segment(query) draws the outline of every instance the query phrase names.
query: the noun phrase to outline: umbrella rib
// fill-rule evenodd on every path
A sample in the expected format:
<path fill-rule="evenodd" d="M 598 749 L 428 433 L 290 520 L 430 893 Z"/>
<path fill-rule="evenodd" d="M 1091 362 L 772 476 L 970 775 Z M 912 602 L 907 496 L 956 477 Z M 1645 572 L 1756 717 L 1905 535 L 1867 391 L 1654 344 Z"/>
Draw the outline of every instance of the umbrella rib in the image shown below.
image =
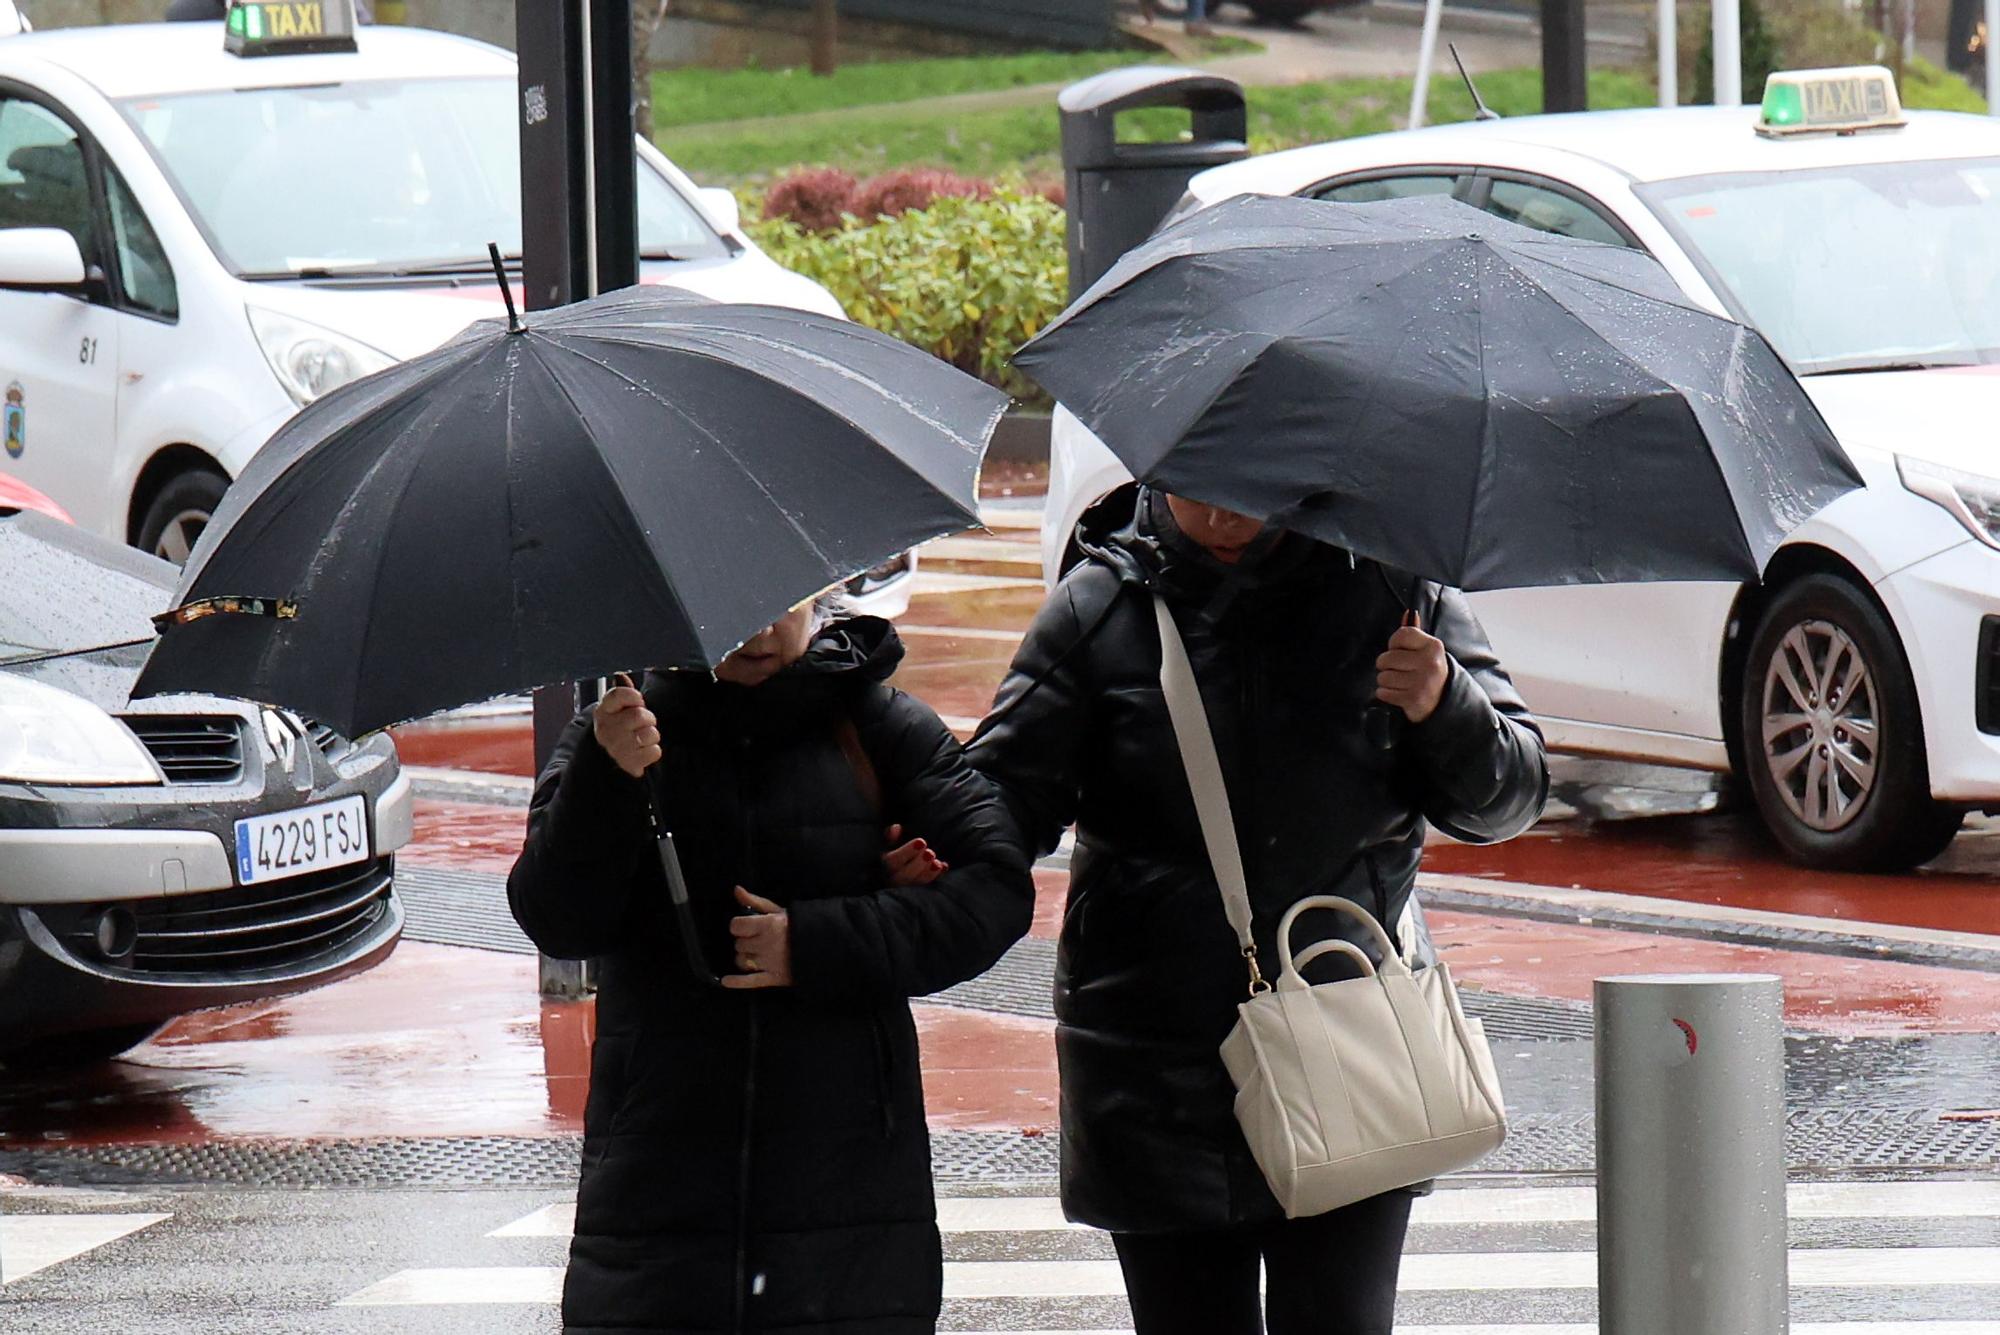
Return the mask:
<path fill-rule="evenodd" d="M 1487 349 L 1484 334 L 1484 301 L 1488 269 L 1483 258 L 1475 259 L 1475 281 L 1478 286 L 1472 306 L 1475 322 L 1475 346 L 1478 355 L 1481 393 L 1479 470 L 1467 499 L 1458 569 L 1459 583 L 1464 583 L 1470 571 L 1474 527 L 1481 497 L 1492 460 L 1492 433 L 1491 429 L 1492 391 L 1487 364 Z M 1490 248 L 1480 247 L 1480 256 L 1491 253 Z"/>
<path fill-rule="evenodd" d="M 536 345 L 536 358 L 550 371 L 549 378 L 571 409 L 572 418 L 581 426 L 585 439 L 614 484 L 611 489 L 633 530 L 642 536 L 647 533 L 647 526 L 635 510 L 619 481 L 617 472 L 599 441 L 594 428 L 567 387 L 547 364 L 542 348 L 563 346 L 551 339 Z M 702 639 L 705 626 L 695 618 L 672 581 L 662 578 L 657 583 L 685 624 L 695 632 L 697 639 Z M 658 561 L 648 545 L 643 566 L 658 573 Z"/>
<path fill-rule="evenodd" d="M 649 386 L 635 380 L 607 362 L 566 344 L 554 344 L 569 354 L 586 361 L 647 396 L 709 440 L 772 507 L 826 570 L 837 579 L 846 577 L 842 565 L 831 556 L 794 515 L 781 503 L 769 488 L 724 440 L 682 408 Z M 936 488 L 936 482 L 924 477 L 892 451 L 884 450 L 903 470 L 929 487 Z M 873 435 L 837 411 L 814 399 L 812 403 L 822 411 L 864 434 Z M 682 349 L 687 355 L 705 357 L 740 370 L 747 369 L 727 359 L 695 349 Z"/>

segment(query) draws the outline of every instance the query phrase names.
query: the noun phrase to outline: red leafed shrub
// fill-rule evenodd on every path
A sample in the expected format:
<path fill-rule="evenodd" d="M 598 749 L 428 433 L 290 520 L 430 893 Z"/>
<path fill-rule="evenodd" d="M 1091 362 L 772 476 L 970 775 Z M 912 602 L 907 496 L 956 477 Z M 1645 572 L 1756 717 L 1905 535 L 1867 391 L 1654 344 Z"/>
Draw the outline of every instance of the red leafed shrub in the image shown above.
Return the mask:
<path fill-rule="evenodd" d="M 854 204 L 859 182 L 851 174 L 834 168 L 809 168 L 793 172 L 777 181 L 765 196 L 762 215 L 765 219 L 783 218 L 809 231 L 828 231 L 842 227 L 844 214 L 860 212 Z"/>
<path fill-rule="evenodd" d="M 988 182 L 965 177 L 947 170 L 931 168 L 907 168 L 888 172 L 871 178 L 860 186 L 852 201 L 851 211 L 866 223 L 882 217 L 897 217 L 908 211 L 927 209 L 938 198 L 948 197 L 986 200 L 993 196 L 993 186 Z"/>
<path fill-rule="evenodd" d="M 1043 199 L 1059 208 L 1066 207 L 1066 182 L 1060 175 L 1032 180 L 1027 183 L 1027 192 Z"/>

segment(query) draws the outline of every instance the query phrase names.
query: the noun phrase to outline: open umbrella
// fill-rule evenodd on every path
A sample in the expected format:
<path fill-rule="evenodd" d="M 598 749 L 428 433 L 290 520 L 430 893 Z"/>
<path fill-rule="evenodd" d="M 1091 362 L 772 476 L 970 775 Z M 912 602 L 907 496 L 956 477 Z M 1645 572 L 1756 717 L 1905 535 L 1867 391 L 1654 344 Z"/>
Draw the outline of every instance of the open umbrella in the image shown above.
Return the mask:
<path fill-rule="evenodd" d="M 501 693 L 640 666 L 709 668 L 795 603 L 932 537 L 977 524 L 976 477 L 985 445 L 1006 397 L 912 347 L 848 322 L 783 308 L 715 303 L 662 288 L 640 287 L 517 320 L 483 322 L 443 348 L 355 383 L 313 404 L 276 435 L 231 490 L 191 557 L 164 633 L 136 689 L 142 696 L 191 688 L 291 707 L 353 735 Z"/>
<path fill-rule="evenodd" d="M 1440 197 L 1360 205 L 1247 195 L 1193 215 L 1130 253 L 1015 358 L 1143 480 L 1323 539 L 1389 565 L 1466 589 L 1597 582 L 1756 579 L 1787 531 L 1861 481 L 1796 378 L 1757 332 L 1691 305 L 1656 261 L 1637 251 L 1532 231 Z"/>

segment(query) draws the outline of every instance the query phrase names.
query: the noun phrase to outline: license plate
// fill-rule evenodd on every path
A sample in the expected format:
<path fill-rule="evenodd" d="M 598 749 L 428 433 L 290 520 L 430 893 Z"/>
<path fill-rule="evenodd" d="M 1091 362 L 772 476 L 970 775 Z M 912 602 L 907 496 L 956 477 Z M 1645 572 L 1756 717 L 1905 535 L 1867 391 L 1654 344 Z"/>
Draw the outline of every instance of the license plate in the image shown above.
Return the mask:
<path fill-rule="evenodd" d="M 368 860 L 370 856 L 364 797 L 356 795 L 341 800 L 240 820 L 235 825 L 238 881 L 246 886 Z"/>

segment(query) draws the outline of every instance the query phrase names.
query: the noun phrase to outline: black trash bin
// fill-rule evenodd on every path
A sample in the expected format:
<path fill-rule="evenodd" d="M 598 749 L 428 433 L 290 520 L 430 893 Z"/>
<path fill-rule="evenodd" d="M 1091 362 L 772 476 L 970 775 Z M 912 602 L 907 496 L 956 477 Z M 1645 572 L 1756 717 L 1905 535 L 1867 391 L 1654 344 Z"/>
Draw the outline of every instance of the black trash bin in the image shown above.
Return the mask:
<path fill-rule="evenodd" d="M 1068 86 L 1058 96 L 1068 215 L 1067 236 L 1071 296 L 1079 295 L 1124 253 L 1149 235 L 1182 196 L 1190 178 L 1204 169 L 1246 157 L 1247 115 L 1243 89 L 1232 80 L 1184 68 L 1137 66 L 1108 72 Z M 1175 142 L 1121 142 L 1116 128 L 1119 115 L 1148 108 L 1179 108 L 1191 113 L 1191 137 Z"/>

